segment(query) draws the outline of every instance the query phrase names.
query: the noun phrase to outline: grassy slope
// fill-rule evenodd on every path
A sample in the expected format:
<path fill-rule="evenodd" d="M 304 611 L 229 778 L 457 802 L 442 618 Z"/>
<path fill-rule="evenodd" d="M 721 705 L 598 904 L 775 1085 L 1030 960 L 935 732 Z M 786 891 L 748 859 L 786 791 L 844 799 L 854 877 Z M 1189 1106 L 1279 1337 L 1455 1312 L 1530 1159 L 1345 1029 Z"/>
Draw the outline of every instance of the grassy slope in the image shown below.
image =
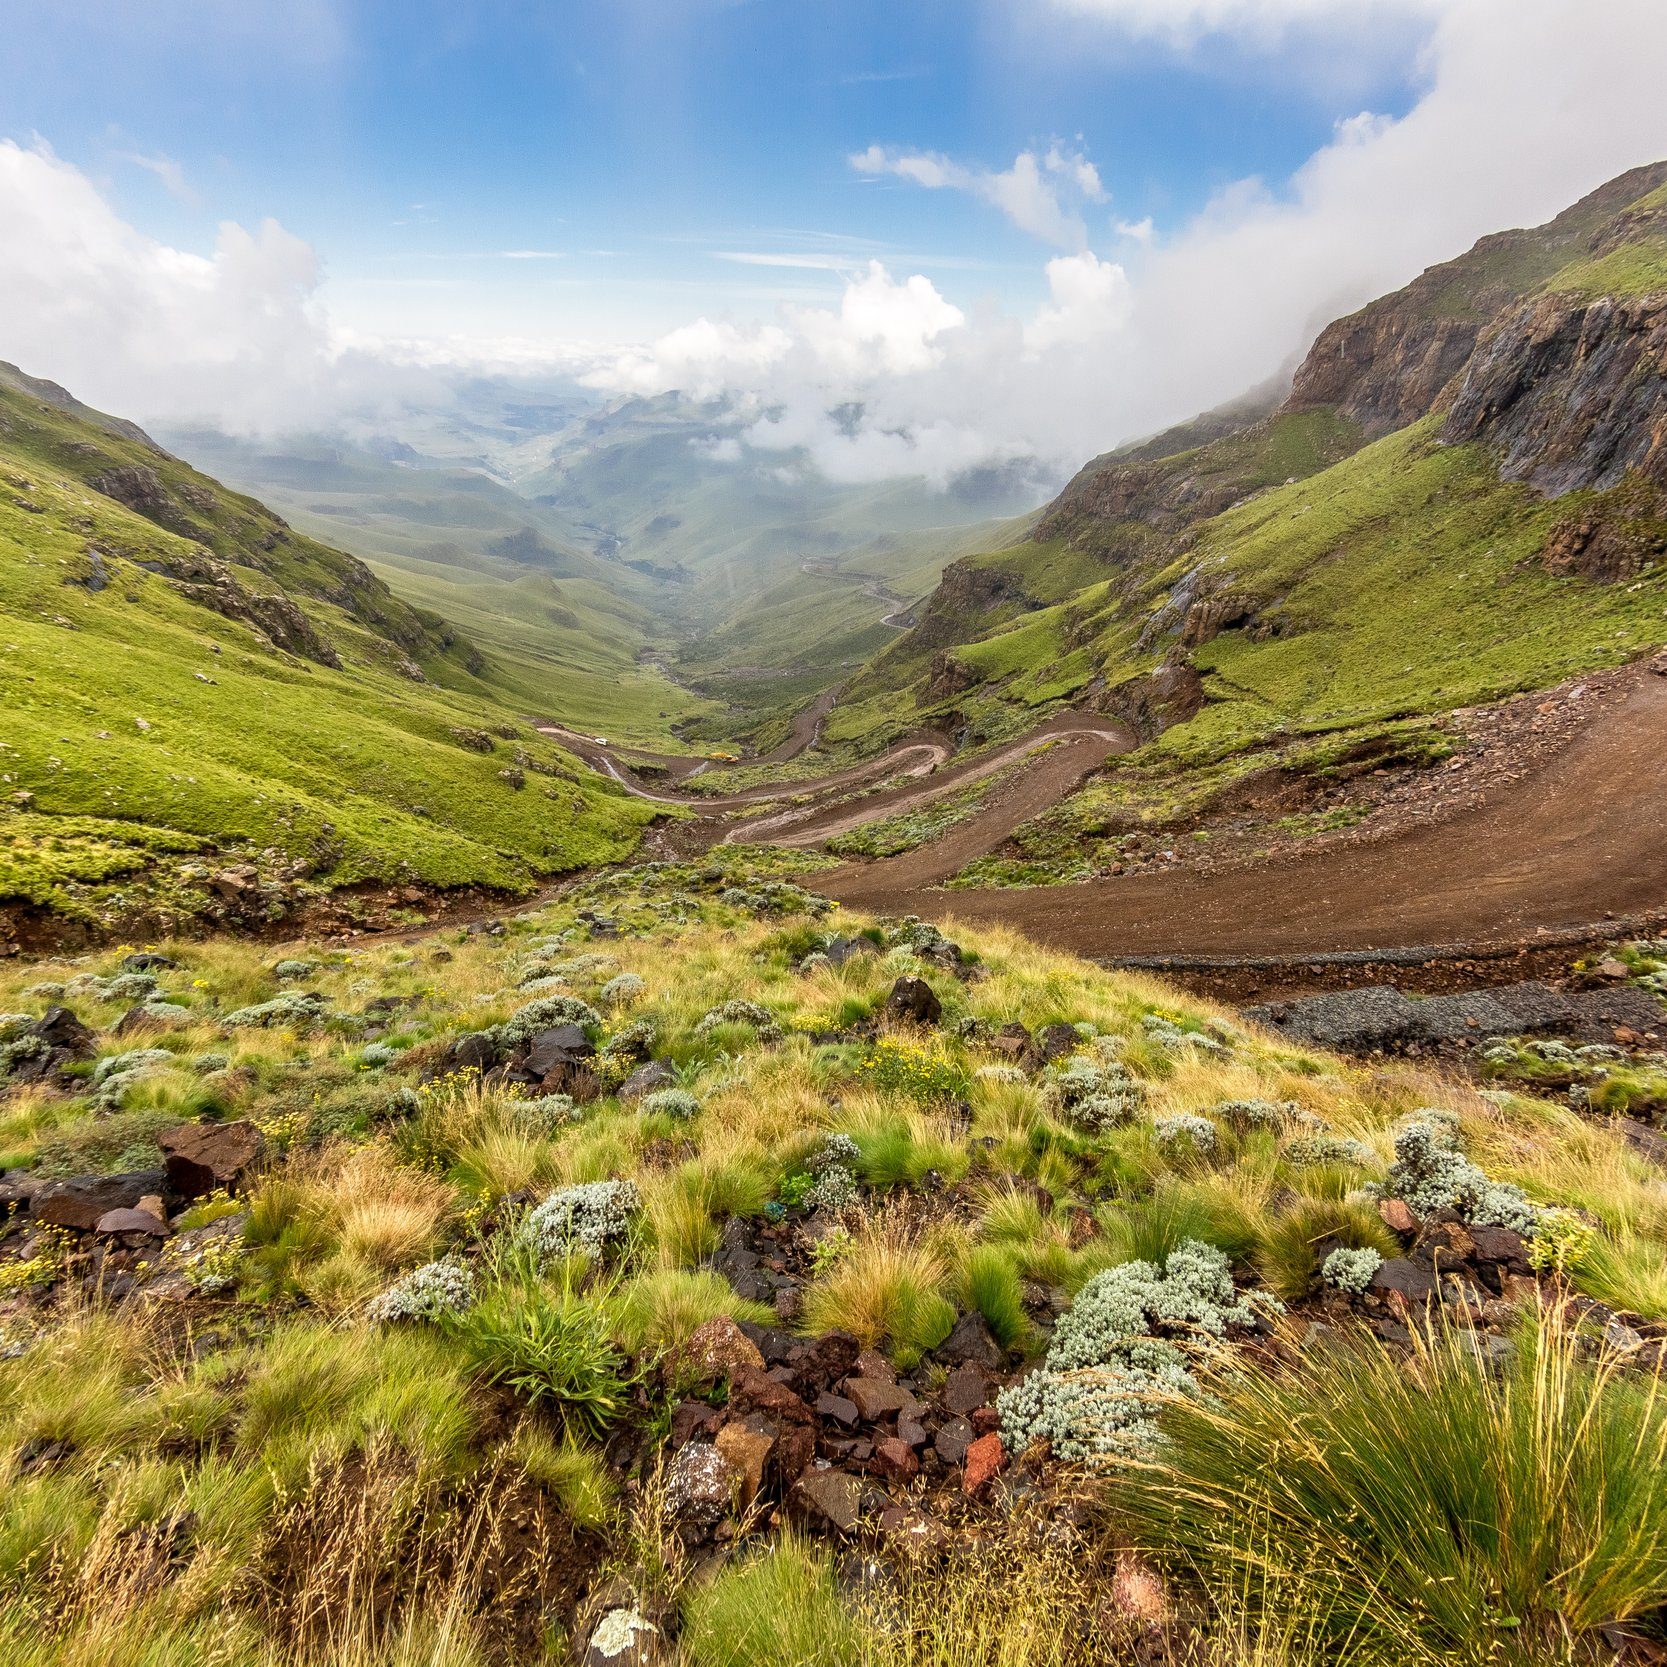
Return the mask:
<path fill-rule="evenodd" d="M 98 1108 L 88 1086 L 0 1091 L 0 1150 L 45 1176 L 155 1162 L 154 1134 L 180 1117 L 252 1118 L 271 1146 L 245 1197 L 200 1212 L 239 1218 L 216 1260 L 173 1241 L 153 1255 L 188 1288 L 163 1306 L 85 1301 L 69 1244 L 16 1232 L 0 1240 L 6 1307 L 0 1322 L 0 1642 L 18 1667 L 123 1658 L 218 1667 L 480 1667 L 571 1659 L 536 1633 L 571 1606 L 591 1561 L 568 1551 L 574 1527 L 596 1534 L 617 1594 L 682 1634 L 678 1666 L 1072 1667 L 1132 1657 L 1154 1622 L 1116 1630 L 1127 1529 L 1180 1587 L 1193 1658 L 1210 1667 L 1453 1667 L 1506 1657 L 1527 1667 L 1599 1659 L 1595 1630 L 1662 1604 L 1667 1501 L 1649 1373 L 1578 1367 L 1599 1342 L 1540 1355 L 1526 1307 L 1516 1377 L 1458 1343 L 1417 1373 L 1317 1296 L 1321 1252 L 1335 1244 L 1395 1247 L 1359 1185 L 1384 1174 L 1400 1120 L 1441 1105 L 1473 1160 L 1538 1201 L 1589 1210 L 1593 1227 L 1569 1277 L 1601 1300 L 1667 1316 L 1667 1236 L 1656 1173 L 1616 1132 L 1535 1097 L 1482 1095 L 1390 1060 L 1366 1068 L 1247 1031 L 1204 1002 L 986 931 L 963 936 L 983 975 L 965 984 L 888 938 L 888 953 L 804 975 L 797 963 L 829 926 L 795 911 L 765 919 L 714 900 L 726 879 L 691 870 L 623 876 L 487 935 L 306 950 L 325 1017 L 266 1030 L 225 1026 L 224 1014 L 282 992 L 269 950 L 237 942 L 173 945 L 163 993 L 183 1006 L 145 1040 L 168 1056 Z M 1199 1238 L 1229 1255 L 1241 1282 L 1296 1302 L 1291 1338 L 1322 1316 L 1330 1347 L 1222 1379 L 1222 1397 L 1164 1413 L 1181 1446 L 1054 1491 L 1024 1484 L 1055 1562 L 1025 1556 L 1027 1513 L 1003 1498 L 968 1523 L 993 1549 L 979 1579 L 963 1563 L 866 1552 L 886 1572 L 883 1605 L 842 1605 L 824 1571 L 813 1616 L 790 1571 L 811 1554 L 758 1519 L 750 1548 L 782 1563 L 734 1561 L 687 1581 L 651 1482 L 629 1496 L 582 1415 L 645 1426 L 647 1464 L 661 1452 L 667 1408 L 685 1391 L 670 1351 L 711 1314 L 777 1317 L 743 1301 L 706 1261 L 728 1216 L 759 1217 L 833 1131 L 853 1140 L 862 1187 L 846 1233 L 804 1283 L 802 1326 L 845 1325 L 909 1370 L 961 1310 L 983 1312 L 1021 1361 L 1045 1348 L 1024 1299 L 1040 1289 L 1062 1309 L 1098 1272 Z M 600 1026 L 609 1037 L 644 1019 L 695 1101 L 689 1119 L 604 1096 L 567 1121 L 468 1079 L 422 1080 L 444 1044 L 510 1014 L 514 983 L 578 949 L 566 986 L 589 1002 L 621 970 L 642 983 Z M 1121 1124 L 1089 1129 L 954 1021 L 1073 1023 L 1121 1060 L 1141 1093 Z M 597 1276 L 502 1253 L 521 1194 L 621 1176 L 641 1189 L 634 1231 Z M 98 993 L 117 954 L 0 970 L 0 1012 L 40 1013 L 62 981 L 108 1057 L 131 1044 L 108 1034 L 127 1003 Z M 481 1304 L 444 1324 L 376 1324 L 367 1299 L 440 1254 L 472 1266 Z M 942 1033 L 872 1031 L 894 976 L 927 976 L 946 1008 Z M 786 1034 L 771 1047 L 742 1025 L 702 1034 L 700 1016 L 735 997 L 765 1004 Z M 1207 1157 L 1160 1139 L 1161 1118 L 1202 1115 L 1217 1134 Z M 515 1575 L 447 1547 L 505 1531 Z M 379 997 L 397 1013 L 373 1062 L 360 1016 Z M 1354 1142 L 1331 1164 L 1301 1155 L 1317 1123 Z M 584 903 L 627 923 L 623 937 L 585 946 Z M 1257 1486 L 1286 1490 L 1290 1507 L 1270 1522 L 1245 1514 Z M 1222 1419 L 1219 1471 L 1199 1449 L 1198 1416 Z M 133 1577 L 156 1533 L 174 1579 Z M 633 1413 L 617 1348 L 647 1368 Z M 1265 1127 L 1236 1123 L 1229 1102 L 1263 1107 Z M 1164 1024 L 1226 1043 L 1167 1045 Z M 1166 1464 L 1199 1466 L 1205 1503 Z M 1254 1396 L 1288 1398 L 1257 1423 Z M 1474 1404 L 1490 1381 L 1506 1405 Z"/>
<path fill-rule="evenodd" d="M 484 682 L 494 694 L 518 708 L 665 751 L 678 749 L 672 723 L 710 710 L 711 702 L 673 682 L 641 657 L 670 646 L 652 580 L 575 544 L 560 517 L 475 469 L 405 467 L 335 444 L 264 449 L 194 432 L 176 442 L 218 472 L 258 492 L 297 525 L 354 551 L 405 595 L 456 623 L 485 654 Z"/>
<path fill-rule="evenodd" d="M 259 635 L 184 599 L 142 563 L 190 555 L 186 541 L 0 444 L 0 601 L 6 642 L 0 689 L 5 709 L 1 892 L 80 911 L 111 907 L 166 831 L 297 861 L 328 885 L 370 877 L 525 887 L 536 876 L 623 854 L 647 815 L 528 731 L 484 755 L 460 745 L 451 730 L 502 725 L 511 714 L 487 698 L 413 681 L 392 669 L 389 645 L 356 618 L 325 602 L 307 607 L 345 659 L 341 672 L 278 652 Z M 498 777 L 519 747 L 551 774 L 529 774 L 520 792 Z M 103 552 L 109 581 L 101 591 L 87 588 L 89 544 Z"/>

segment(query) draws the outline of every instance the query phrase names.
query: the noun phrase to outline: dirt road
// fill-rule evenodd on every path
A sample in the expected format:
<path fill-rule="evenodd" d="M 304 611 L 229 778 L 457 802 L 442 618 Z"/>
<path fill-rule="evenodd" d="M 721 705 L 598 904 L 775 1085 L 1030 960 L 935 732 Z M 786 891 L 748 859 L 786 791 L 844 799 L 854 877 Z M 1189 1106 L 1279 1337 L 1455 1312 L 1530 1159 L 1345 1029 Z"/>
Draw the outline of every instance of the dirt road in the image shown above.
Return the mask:
<path fill-rule="evenodd" d="M 1523 944 L 1612 916 L 1643 916 L 1667 905 L 1667 678 L 1643 673 L 1628 699 L 1596 720 L 1536 770 L 1450 819 L 1360 842 L 1204 873 L 1149 874 L 1031 890 L 932 890 L 932 873 L 910 869 L 911 856 L 838 870 L 819 879 L 818 888 L 850 904 L 881 910 L 1002 922 L 1054 946 L 1106 959 L 1142 955 L 1289 955 L 1430 945 Z"/>

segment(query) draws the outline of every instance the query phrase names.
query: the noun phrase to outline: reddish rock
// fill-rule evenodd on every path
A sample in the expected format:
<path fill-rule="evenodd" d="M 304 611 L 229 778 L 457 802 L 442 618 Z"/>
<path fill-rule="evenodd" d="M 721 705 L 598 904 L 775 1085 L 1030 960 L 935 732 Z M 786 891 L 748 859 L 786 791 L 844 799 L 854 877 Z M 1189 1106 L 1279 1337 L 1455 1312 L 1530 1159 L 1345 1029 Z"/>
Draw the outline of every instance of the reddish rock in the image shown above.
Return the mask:
<path fill-rule="evenodd" d="M 696 1438 L 713 1434 L 718 1426 L 720 1416 L 714 1409 L 699 1401 L 690 1400 L 681 1403 L 673 1409 L 670 1422 L 669 1445 L 675 1450 Z"/>
<path fill-rule="evenodd" d="M 876 1442 L 870 1466 L 874 1473 L 889 1480 L 907 1481 L 919 1472 L 919 1461 L 912 1447 L 898 1437 L 890 1436 Z"/>
<path fill-rule="evenodd" d="M 815 1415 L 810 1407 L 790 1388 L 763 1372 L 743 1367 L 731 1380 L 729 1404 L 733 1413 L 753 1411 L 764 1413 L 781 1421 L 808 1425 L 815 1423 Z"/>
<path fill-rule="evenodd" d="M 157 1214 L 145 1208 L 115 1208 L 100 1216 L 93 1231 L 101 1235 L 112 1235 L 126 1233 L 139 1233 L 159 1238 L 167 1236 L 169 1230 L 166 1222 Z"/>
<path fill-rule="evenodd" d="M 806 1384 L 823 1390 L 854 1372 L 863 1353 L 857 1338 L 846 1331 L 833 1330 L 793 1349 L 786 1361 Z"/>
<path fill-rule="evenodd" d="M 1423 1268 L 1404 1258 L 1387 1259 L 1375 1272 L 1370 1283 L 1372 1289 L 1380 1293 L 1397 1295 L 1409 1302 L 1428 1301 L 1436 1292 L 1436 1281 L 1430 1270 Z"/>
<path fill-rule="evenodd" d="M 136 1209 L 141 1199 L 157 1193 L 166 1181 L 163 1171 L 152 1170 L 113 1175 L 80 1177 L 46 1182 L 36 1191 L 30 1203 L 31 1219 L 38 1224 L 49 1224 L 90 1232 L 109 1211 Z"/>
<path fill-rule="evenodd" d="M 816 1457 L 816 1432 L 811 1428 L 803 1425 L 791 1424 L 782 1428 L 777 1438 L 771 1461 L 771 1470 L 778 1488 L 785 1493 L 802 1473 L 810 1468 Z"/>
<path fill-rule="evenodd" d="M 1411 1235 L 1416 1233 L 1418 1225 L 1416 1218 L 1404 1201 L 1397 1199 L 1382 1199 L 1377 1206 L 1380 1217 L 1391 1230 L 1402 1235 Z"/>
<path fill-rule="evenodd" d="M 265 1139 L 253 1122 L 239 1121 L 228 1123 L 188 1123 L 166 1131 L 158 1137 L 170 1185 L 180 1197 L 192 1198 L 235 1186 L 262 1155 Z"/>
<path fill-rule="evenodd" d="M 674 1375 L 690 1383 L 706 1385 L 735 1376 L 744 1369 L 763 1370 L 764 1358 L 756 1344 L 743 1334 L 733 1319 L 725 1315 L 718 1315 L 699 1325 L 673 1357 Z"/>
<path fill-rule="evenodd" d="M 777 1443 L 773 1435 L 744 1423 L 737 1422 L 725 1425 L 717 1434 L 714 1445 L 737 1475 L 737 1505 L 743 1510 L 750 1506 L 762 1485 L 765 1467 Z"/>
<path fill-rule="evenodd" d="M 970 1421 L 975 1432 L 980 1436 L 989 1434 L 999 1429 L 999 1414 L 996 1408 L 992 1406 L 976 1408 L 970 1416 Z"/>
<path fill-rule="evenodd" d="M 977 1438 L 968 1446 L 962 1480 L 962 1491 L 970 1497 L 980 1493 L 1004 1466 L 1006 1456 L 1000 1434 L 993 1431 Z"/>

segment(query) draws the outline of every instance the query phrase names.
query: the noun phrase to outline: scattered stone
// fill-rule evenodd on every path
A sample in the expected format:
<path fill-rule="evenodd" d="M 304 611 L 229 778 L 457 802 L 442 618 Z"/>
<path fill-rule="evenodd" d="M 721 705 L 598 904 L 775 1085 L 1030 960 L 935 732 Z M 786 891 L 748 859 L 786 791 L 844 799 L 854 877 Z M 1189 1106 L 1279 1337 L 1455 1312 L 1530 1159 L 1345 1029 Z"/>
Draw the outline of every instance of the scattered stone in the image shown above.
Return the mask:
<path fill-rule="evenodd" d="M 913 976 L 905 976 L 896 980 L 885 1004 L 886 1015 L 893 1020 L 925 1026 L 935 1026 L 940 1022 L 942 1013 L 941 1003 L 927 980 Z"/>
<path fill-rule="evenodd" d="M 871 1423 L 886 1416 L 897 1413 L 912 1403 L 912 1397 L 898 1385 L 877 1379 L 854 1377 L 847 1380 L 846 1391 L 851 1401 L 855 1403 L 862 1421 Z"/>
<path fill-rule="evenodd" d="M 946 1465 L 955 1466 L 963 1463 L 975 1436 L 973 1426 L 968 1418 L 957 1415 L 942 1425 L 933 1440 L 934 1451 Z"/>
<path fill-rule="evenodd" d="M 896 1384 L 897 1375 L 894 1367 L 884 1355 L 873 1349 L 864 1349 L 859 1352 L 852 1368 L 853 1374 L 858 1377 Z"/>
<path fill-rule="evenodd" d="M 192 1198 L 237 1186 L 264 1151 L 264 1138 L 257 1126 L 248 1120 L 221 1124 L 188 1123 L 163 1132 L 158 1138 L 171 1188 L 179 1197 Z"/>
<path fill-rule="evenodd" d="M 1072 1053 L 1081 1045 L 1081 1039 L 1073 1027 L 1063 1023 L 1055 1023 L 1044 1027 L 1034 1038 L 1034 1045 L 1041 1060 L 1045 1063 L 1051 1063 Z"/>
<path fill-rule="evenodd" d="M 845 1471 L 828 1469 L 807 1471 L 794 1485 L 789 1498 L 792 1507 L 813 1525 L 827 1525 L 842 1534 L 853 1534 L 857 1528 L 862 1487 L 857 1477 Z"/>
<path fill-rule="evenodd" d="M 874 1474 L 891 1481 L 908 1481 L 919 1472 L 919 1461 L 913 1447 L 896 1435 L 878 1439 L 869 1465 Z"/>
<path fill-rule="evenodd" d="M 729 1465 L 736 1477 L 736 1503 L 742 1511 L 750 1507 L 762 1484 L 765 1466 L 777 1442 L 774 1435 L 743 1422 L 732 1422 L 719 1429 L 714 1445 L 717 1451 Z"/>
<path fill-rule="evenodd" d="M 667 1511 L 681 1524 L 705 1528 L 715 1526 L 729 1511 L 739 1478 L 729 1461 L 714 1443 L 696 1441 L 684 1446 L 674 1457 L 666 1473 L 665 1496 Z"/>
<path fill-rule="evenodd" d="M 1418 1226 L 1417 1219 L 1404 1201 L 1397 1199 L 1383 1199 L 1378 1202 L 1378 1213 L 1386 1225 L 1395 1233 L 1409 1236 L 1415 1234 Z"/>
<path fill-rule="evenodd" d="M 831 1392 L 823 1392 L 818 1397 L 813 1408 L 820 1418 L 832 1421 L 848 1429 L 855 1426 L 859 1418 L 857 1403 L 848 1398 Z"/>
<path fill-rule="evenodd" d="M 158 1238 L 167 1237 L 170 1228 L 159 1211 L 137 1206 L 129 1208 L 118 1208 L 105 1212 L 95 1224 L 94 1231 L 102 1237 L 128 1233 L 138 1233 Z M 153 1201 L 147 1198 L 142 1203 L 148 1205 Z"/>
<path fill-rule="evenodd" d="M 985 1405 L 988 1399 L 988 1381 L 983 1371 L 976 1365 L 968 1362 L 949 1374 L 945 1381 L 940 1398 L 945 1409 L 953 1415 L 966 1416 Z"/>
<path fill-rule="evenodd" d="M 980 1436 L 968 1446 L 962 1480 L 962 1491 L 969 1497 L 977 1496 L 1004 1466 L 1006 1458 L 1001 1436 L 996 1431 Z"/>
<path fill-rule="evenodd" d="M 696 1385 L 711 1385 L 722 1379 L 732 1378 L 745 1369 L 762 1371 L 766 1362 L 756 1344 L 743 1333 L 733 1319 L 719 1314 L 698 1326 L 674 1356 L 674 1374 Z"/>
<path fill-rule="evenodd" d="M 162 1169 L 103 1176 L 86 1176 L 47 1182 L 36 1192 L 31 1205 L 31 1219 L 37 1223 L 61 1226 L 84 1231 L 96 1230 L 100 1220 L 111 1211 L 136 1209 L 142 1198 L 164 1192 L 168 1177 Z"/>
<path fill-rule="evenodd" d="M 676 1084 L 676 1073 L 669 1065 L 660 1061 L 650 1061 L 634 1070 L 625 1080 L 619 1089 L 618 1098 L 624 1103 L 634 1102 L 659 1089 Z"/>
<path fill-rule="evenodd" d="M 991 1372 L 1000 1370 L 1005 1363 L 1005 1354 L 993 1336 L 983 1315 L 975 1310 L 962 1316 L 936 1353 L 943 1360 L 970 1364 Z"/>

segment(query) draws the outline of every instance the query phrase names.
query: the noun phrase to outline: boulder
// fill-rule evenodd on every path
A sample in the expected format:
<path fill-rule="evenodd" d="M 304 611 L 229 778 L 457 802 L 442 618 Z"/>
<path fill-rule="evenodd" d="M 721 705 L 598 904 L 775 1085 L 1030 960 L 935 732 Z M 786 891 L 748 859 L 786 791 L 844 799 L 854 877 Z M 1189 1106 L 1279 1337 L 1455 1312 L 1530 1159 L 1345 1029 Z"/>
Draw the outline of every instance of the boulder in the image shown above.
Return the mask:
<path fill-rule="evenodd" d="M 264 1138 L 257 1126 L 248 1120 L 225 1123 L 187 1123 L 163 1132 L 157 1139 L 164 1158 L 169 1183 L 177 1197 L 191 1198 L 236 1186 L 264 1152 Z"/>
<path fill-rule="evenodd" d="M 473 1032 L 457 1038 L 449 1048 L 441 1074 L 458 1073 L 471 1073 L 484 1074 L 493 1068 L 497 1057 L 496 1046 L 491 1036 L 484 1032 Z"/>
<path fill-rule="evenodd" d="M 866 1422 L 872 1422 L 897 1413 L 913 1403 L 913 1397 L 897 1384 L 869 1378 L 855 1377 L 847 1380 L 846 1389 L 847 1397 L 857 1406 L 859 1417 Z"/>
<path fill-rule="evenodd" d="M 854 1427 L 860 1418 L 856 1403 L 849 1398 L 829 1392 L 822 1392 L 813 1406 L 819 1418 L 836 1423 L 847 1429 Z"/>
<path fill-rule="evenodd" d="M 1044 1027 L 1035 1035 L 1034 1044 L 1037 1053 L 1043 1062 L 1049 1063 L 1067 1056 L 1076 1050 L 1082 1041 L 1072 1025 L 1056 1023 Z"/>
<path fill-rule="evenodd" d="M 1401 1199 L 1382 1199 L 1377 1206 L 1380 1217 L 1391 1230 L 1399 1235 L 1411 1235 L 1417 1232 L 1418 1222 L 1409 1206 Z"/>
<path fill-rule="evenodd" d="M 79 1177 L 48 1182 L 37 1191 L 31 1203 L 32 1221 L 86 1231 L 95 1230 L 102 1218 L 112 1211 L 136 1209 L 143 1197 L 162 1194 L 169 1180 L 163 1169 L 112 1175 Z"/>
<path fill-rule="evenodd" d="M 876 1475 L 891 1481 L 908 1481 L 918 1473 L 919 1461 L 914 1449 L 898 1436 L 888 1436 L 876 1441 L 869 1468 Z"/>
<path fill-rule="evenodd" d="M 594 1054 L 594 1046 L 578 1024 L 561 1024 L 535 1033 L 528 1042 L 525 1057 L 525 1068 L 539 1078 L 546 1078 L 561 1067 L 585 1061 Z"/>
<path fill-rule="evenodd" d="M 969 1362 L 959 1367 L 946 1378 L 940 1398 L 946 1411 L 955 1416 L 967 1416 L 987 1403 L 988 1397 L 988 1381 L 983 1371 L 976 1365 Z"/>
<path fill-rule="evenodd" d="M 816 1419 L 811 1407 L 787 1385 L 759 1370 L 743 1367 L 737 1371 L 731 1381 L 729 1404 L 732 1413 L 759 1412 L 780 1422 L 814 1426 Z"/>
<path fill-rule="evenodd" d="M 170 1228 L 159 1212 L 146 1208 L 135 1207 L 113 1209 L 100 1216 L 93 1230 L 101 1236 L 137 1233 L 159 1238 L 167 1236 Z"/>
<path fill-rule="evenodd" d="M 854 1370 L 862 1352 L 858 1339 L 848 1332 L 833 1329 L 790 1351 L 786 1360 L 804 1384 L 819 1390 L 838 1382 Z"/>
<path fill-rule="evenodd" d="M 858 1354 L 852 1368 L 852 1374 L 858 1377 L 893 1383 L 897 1382 L 897 1373 L 891 1362 L 876 1349 L 863 1349 Z"/>
<path fill-rule="evenodd" d="M 941 1003 L 929 983 L 924 979 L 913 976 L 905 976 L 896 980 L 886 1000 L 885 1009 L 887 1017 L 894 1021 L 925 1026 L 935 1026 L 940 1022 L 942 1014 Z"/>
<path fill-rule="evenodd" d="M 942 1425 L 934 1438 L 933 1445 L 938 1458 L 948 1465 L 953 1466 L 963 1463 L 976 1434 L 969 1419 L 963 1416 L 952 1418 Z"/>
<path fill-rule="evenodd" d="M 94 1033 L 81 1022 L 72 1010 L 62 1006 L 53 1006 L 38 1020 L 26 1028 L 23 1034 L 37 1037 L 51 1048 L 79 1057 L 90 1055 L 95 1049 Z"/>
<path fill-rule="evenodd" d="M 1423 1302 L 1433 1297 L 1437 1288 L 1433 1272 L 1405 1258 L 1392 1258 L 1383 1262 L 1373 1275 L 1370 1283 L 1371 1289 L 1379 1293 L 1399 1295 L 1410 1302 Z"/>
<path fill-rule="evenodd" d="M 878 955 L 878 948 L 869 938 L 858 936 L 839 936 L 830 941 L 823 952 L 835 968 L 842 967 L 855 957 Z"/>

